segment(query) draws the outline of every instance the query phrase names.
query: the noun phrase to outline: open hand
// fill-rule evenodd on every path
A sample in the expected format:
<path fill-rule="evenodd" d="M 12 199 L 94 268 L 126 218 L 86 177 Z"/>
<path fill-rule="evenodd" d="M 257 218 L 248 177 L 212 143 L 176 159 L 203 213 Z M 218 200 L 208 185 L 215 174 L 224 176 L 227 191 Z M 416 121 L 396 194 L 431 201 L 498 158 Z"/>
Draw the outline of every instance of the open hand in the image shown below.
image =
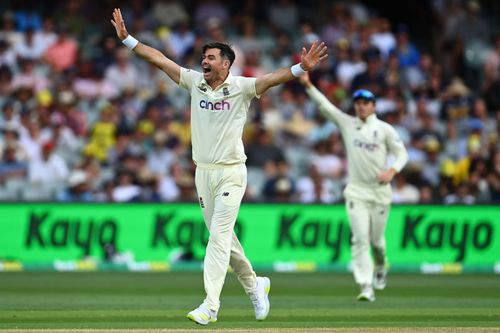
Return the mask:
<path fill-rule="evenodd" d="M 302 48 L 301 61 L 301 66 L 304 71 L 308 71 L 312 69 L 320 62 L 328 57 L 327 51 L 327 47 L 324 42 L 318 43 L 318 41 L 314 41 L 309 50 L 307 51 L 305 47 Z"/>
<path fill-rule="evenodd" d="M 113 12 L 113 18 L 111 21 L 112 25 L 115 27 L 117 35 L 121 40 L 124 40 L 128 35 L 123 18 L 121 12 L 119 8 L 115 8 Z"/>

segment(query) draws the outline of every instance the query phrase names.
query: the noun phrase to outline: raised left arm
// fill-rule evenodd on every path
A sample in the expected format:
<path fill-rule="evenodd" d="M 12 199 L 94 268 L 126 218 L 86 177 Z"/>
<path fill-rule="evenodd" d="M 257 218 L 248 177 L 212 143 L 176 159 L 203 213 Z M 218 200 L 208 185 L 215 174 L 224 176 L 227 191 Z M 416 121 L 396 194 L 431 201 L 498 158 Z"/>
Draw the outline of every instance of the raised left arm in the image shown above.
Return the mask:
<path fill-rule="evenodd" d="M 257 78 L 255 83 L 257 95 L 261 95 L 271 87 L 293 80 L 297 77 L 292 72 L 291 68 L 282 68 Z M 308 71 L 314 68 L 320 62 L 327 58 L 327 47 L 324 42 L 319 43 L 315 41 L 309 50 L 302 48 L 300 67 L 301 71 Z"/>

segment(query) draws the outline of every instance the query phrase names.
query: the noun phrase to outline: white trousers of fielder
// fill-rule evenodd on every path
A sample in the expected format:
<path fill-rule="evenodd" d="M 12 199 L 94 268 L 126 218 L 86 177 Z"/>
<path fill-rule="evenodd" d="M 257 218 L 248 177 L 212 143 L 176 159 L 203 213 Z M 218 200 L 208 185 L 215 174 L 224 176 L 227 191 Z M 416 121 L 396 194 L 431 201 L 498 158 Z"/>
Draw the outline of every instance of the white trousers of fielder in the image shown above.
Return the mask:
<path fill-rule="evenodd" d="M 390 205 L 386 205 L 374 202 L 363 201 L 356 199 L 346 198 L 346 209 L 349 220 L 352 235 L 351 242 L 351 252 L 353 264 L 353 272 L 356 283 L 362 285 L 372 285 L 374 268 L 373 267 L 373 262 L 378 266 L 384 266 L 386 257 L 385 229 L 390 209 Z M 373 257 L 373 261 L 369 251 L 372 250 Z"/>
<path fill-rule="evenodd" d="M 220 296 L 228 268 L 230 265 L 247 294 L 253 291 L 256 286 L 256 275 L 239 241 L 234 232 L 234 228 L 241 202 L 247 186 L 247 173 L 245 164 L 240 164 L 233 166 L 197 166 L 195 180 L 197 191 L 204 218 L 205 223 L 209 231 L 209 237 L 204 262 L 204 285 L 206 293 L 205 302 L 211 310 L 218 311 L 220 306 Z"/>

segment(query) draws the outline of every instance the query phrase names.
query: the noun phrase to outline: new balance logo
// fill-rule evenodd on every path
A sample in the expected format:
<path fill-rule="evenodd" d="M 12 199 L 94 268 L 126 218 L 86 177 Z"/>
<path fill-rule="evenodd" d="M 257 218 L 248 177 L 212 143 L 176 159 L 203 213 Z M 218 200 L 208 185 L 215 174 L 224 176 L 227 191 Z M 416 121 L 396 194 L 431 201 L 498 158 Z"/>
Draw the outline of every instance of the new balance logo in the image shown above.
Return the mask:
<path fill-rule="evenodd" d="M 201 208 L 205 208 L 205 207 L 202 197 L 199 197 L 199 200 Z"/>
<path fill-rule="evenodd" d="M 221 195 L 224 196 L 229 196 L 229 192 L 225 192 Z"/>

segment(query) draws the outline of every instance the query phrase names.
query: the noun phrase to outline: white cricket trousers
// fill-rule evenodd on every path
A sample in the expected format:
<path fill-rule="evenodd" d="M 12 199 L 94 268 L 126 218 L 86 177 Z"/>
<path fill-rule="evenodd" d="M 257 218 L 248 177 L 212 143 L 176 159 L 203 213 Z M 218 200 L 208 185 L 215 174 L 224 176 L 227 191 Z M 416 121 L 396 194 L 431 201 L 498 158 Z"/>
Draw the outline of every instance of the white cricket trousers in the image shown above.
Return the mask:
<path fill-rule="evenodd" d="M 390 209 L 390 205 L 381 204 L 371 201 L 363 201 L 356 199 L 346 198 L 346 208 L 352 234 L 351 243 L 351 250 L 353 265 L 353 272 L 356 283 L 362 285 L 372 285 L 374 268 L 370 253 L 370 249 L 372 250 L 373 258 L 376 266 L 385 266 L 386 254 L 385 229 Z"/>
<path fill-rule="evenodd" d="M 241 245 L 234 232 L 234 227 L 241 202 L 247 186 L 247 172 L 245 164 L 233 165 L 235 166 L 198 165 L 196 169 L 195 180 L 198 195 L 204 218 L 205 223 L 209 231 L 209 237 L 204 262 L 204 285 L 206 293 L 205 302 L 211 310 L 219 311 L 220 303 L 220 296 L 228 268 L 230 265 L 247 294 L 253 291 L 256 286 L 256 275 Z"/>

